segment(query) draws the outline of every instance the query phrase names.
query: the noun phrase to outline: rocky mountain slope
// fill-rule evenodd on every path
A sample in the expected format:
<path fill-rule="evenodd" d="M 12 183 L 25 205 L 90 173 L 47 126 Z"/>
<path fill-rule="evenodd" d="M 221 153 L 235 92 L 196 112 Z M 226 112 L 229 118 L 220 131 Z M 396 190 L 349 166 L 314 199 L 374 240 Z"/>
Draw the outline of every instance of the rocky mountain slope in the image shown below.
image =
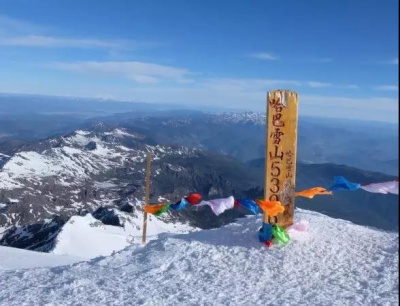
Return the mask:
<path fill-rule="evenodd" d="M 194 191 L 202 193 L 205 198 L 223 197 L 233 194 L 239 197 L 248 196 L 257 185 L 260 177 L 257 171 L 248 171 L 244 165 L 229 157 L 205 153 L 197 149 L 190 149 L 183 147 L 170 147 L 155 145 L 153 141 L 145 136 L 125 129 L 97 125 L 89 131 L 79 130 L 64 137 L 54 138 L 25 146 L 6 160 L 0 171 L 0 228 L 7 229 L 0 243 L 25 248 L 47 250 L 52 246 L 51 242 L 61 227 L 71 216 L 91 212 L 105 223 L 113 222 L 109 212 L 98 210 L 103 207 L 117 208 L 132 214 L 143 209 L 146 152 L 150 151 L 153 155 L 152 170 L 151 201 L 155 202 L 166 199 L 174 203 L 187 194 Z M 180 213 L 170 214 L 167 222 L 189 223 L 193 226 L 207 228 L 228 223 L 236 218 L 244 215 L 243 211 L 229 211 L 221 218 L 215 217 L 209 209 L 205 207 L 194 213 L 190 208 Z"/>

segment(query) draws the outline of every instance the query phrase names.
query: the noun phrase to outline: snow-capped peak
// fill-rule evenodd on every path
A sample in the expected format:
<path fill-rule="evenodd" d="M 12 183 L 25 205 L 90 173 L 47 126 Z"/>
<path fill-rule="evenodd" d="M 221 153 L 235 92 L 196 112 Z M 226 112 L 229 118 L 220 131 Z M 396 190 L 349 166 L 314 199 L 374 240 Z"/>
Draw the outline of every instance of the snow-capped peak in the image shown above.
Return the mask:
<path fill-rule="evenodd" d="M 218 229 L 200 231 L 187 234 L 163 234 L 143 247 L 140 243 L 130 246 L 108 257 L 99 257 L 90 261 L 62 267 L 21 270 L 16 269 L 20 257 L 16 255 L 11 262 L 4 248 L 0 248 L 0 256 L 7 256 L 5 263 L 14 267 L 6 271 L 0 271 L 0 301 L 5 305 L 81 304 L 94 305 L 236 305 L 397 305 L 399 296 L 398 263 L 398 233 L 389 233 L 355 225 L 346 221 L 330 218 L 317 213 L 296 210 L 295 222 L 304 221 L 309 223 L 308 232 L 292 232 L 289 244 L 268 249 L 257 240 L 257 231 L 261 223 L 261 217 L 251 217 L 239 220 L 235 223 Z M 52 258 L 60 261 L 60 265 L 68 264 L 59 257 Z M 26 260 L 19 262 L 20 267 L 24 267 Z M 32 260 L 36 260 L 32 253 Z"/>

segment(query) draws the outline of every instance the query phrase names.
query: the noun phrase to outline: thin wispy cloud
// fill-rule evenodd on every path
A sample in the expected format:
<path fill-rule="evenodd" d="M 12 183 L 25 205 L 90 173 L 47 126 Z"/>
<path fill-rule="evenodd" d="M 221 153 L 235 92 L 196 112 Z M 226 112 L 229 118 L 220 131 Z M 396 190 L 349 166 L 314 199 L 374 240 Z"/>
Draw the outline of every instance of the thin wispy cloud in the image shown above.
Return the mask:
<path fill-rule="evenodd" d="M 204 84 L 211 89 L 214 89 L 230 91 L 245 91 L 263 89 L 268 89 L 272 87 L 281 88 L 293 86 L 294 87 L 324 88 L 328 88 L 333 87 L 333 88 L 354 89 L 359 89 L 358 85 L 353 84 L 345 85 L 336 85 L 332 83 L 325 82 L 311 81 L 304 81 L 289 79 L 246 79 L 224 78 L 217 78 L 209 80 Z"/>
<path fill-rule="evenodd" d="M 315 57 L 317 58 L 309 58 L 305 60 L 306 62 L 313 63 L 329 63 L 333 61 L 333 58 L 327 57 L 319 57 L 321 58 Z"/>
<path fill-rule="evenodd" d="M 324 88 L 333 86 L 333 84 L 324 82 L 308 81 L 307 84 L 309 87 L 316 88 Z"/>
<path fill-rule="evenodd" d="M 129 42 L 108 40 L 90 39 L 64 38 L 47 36 L 35 35 L 30 35 L 28 36 L 10 37 L 4 38 L 0 38 L 0 46 L 9 46 L 32 47 L 61 47 L 84 48 L 115 48 L 128 47 Z"/>
<path fill-rule="evenodd" d="M 379 85 L 381 86 L 377 86 L 373 89 L 379 90 L 386 91 L 398 91 L 398 85 Z"/>
<path fill-rule="evenodd" d="M 140 41 L 136 41 L 120 39 L 102 39 L 87 37 L 65 37 L 48 33 L 55 31 L 53 30 L 20 20 L 1 15 L 0 16 L 0 46 L 7 47 L 24 47 L 47 48 L 76 48 L 87 49 L 102 48 L 111 50 L 124 49 L 129 50 L 141 48 L 157 47 L 164 44 L 159 42 Z"/>
<path fill-rule="evenodd" d="M 398 56 L 397 58 L 393 58 L 389 60 L 378 61 L 380 62 L 377 62 L 381 64 L 392 65 L 398 65 L 399 63 Z"/>
<path fill-rule="evenodd" d="M 359 98 L 354 98 L 335 96 L 306 95 L 303 95 L 301 100 L 309 106 L 318 106 L 323 107 L 327 106 L 333 108 L 340 108 L 357 110 L 358 109 L 364 108 L 364 110 L 378 110 L 397 111 L 399 105 L 397 99 L 381 97 Z"/>
<path fill-rule="evenodd" d="M 4 15 L 0 15 L 0 36 L 17 35 L 25 34 L 26 35 L 41 31 L 44 31 L 44 28 L 40 26 L 24 21 L 6 16 Z"/>
<path fill-rule="evenodd" d="M 349 84 L 347 85 L 341 85 L 337 86 L 340 88 L 347 89 L 359 89 L 360 87 L 358 85 L 354 84 Z"/>
<path fill-rule="evenodd" d="M 181 83 L 187 83 L 192 81 L 188 77 L 189 71 L 185 69 L 151 63 L 131 61 L 125 62 L 98 62 L 92 61 L 90 62 L 75 62 L 71 63 L 63 62 L 53 63 L 51 66 L 55 68 L 98 76 L 116 77 L 128 79 L 138 83 L 146 84 L 157 83 L 163 80 L 172 80 Z"/>
<path fill-rule="evenodd" d="M 249 54 L 249 57 L 261 60 L 272 60 L 270 61 L 278 60 L 279 58 L 278 56 L 272 53 L 266 52 L 255 52 L 257 53 L 253 53 Z"/>
<path fill-rule="evenodd" d="M 205 87 L 214 90 L 232 92 L 245 91 L 267 90 L 272 87 L 295 86 L 301 86 L 301 82 L 295 80 L 273 79 L 245 79 L 223 78 L 217 78 L 209 80 L 202 83 Z"/>

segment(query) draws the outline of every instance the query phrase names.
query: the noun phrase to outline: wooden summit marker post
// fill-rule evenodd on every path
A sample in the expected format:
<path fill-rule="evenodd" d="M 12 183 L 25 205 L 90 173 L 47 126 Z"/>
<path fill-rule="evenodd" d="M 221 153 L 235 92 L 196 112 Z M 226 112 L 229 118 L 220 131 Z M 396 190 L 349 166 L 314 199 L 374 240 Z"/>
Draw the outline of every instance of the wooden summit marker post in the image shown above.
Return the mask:
<path fill-rule="evenodd" d="M 281 226 L 285 228 L 293 224 L 294 210 L 294 199 L 296 171 L 297 135 L 298 107 L 298 96 L 296 92 L 288 90 L 276 90 L 268 92 L 267 97 L 266 138 L 265 173 L 264 198 L 271 201 L 280 201 L 286 210 L 275 218 L 264 214 L 264 222 Z"/>

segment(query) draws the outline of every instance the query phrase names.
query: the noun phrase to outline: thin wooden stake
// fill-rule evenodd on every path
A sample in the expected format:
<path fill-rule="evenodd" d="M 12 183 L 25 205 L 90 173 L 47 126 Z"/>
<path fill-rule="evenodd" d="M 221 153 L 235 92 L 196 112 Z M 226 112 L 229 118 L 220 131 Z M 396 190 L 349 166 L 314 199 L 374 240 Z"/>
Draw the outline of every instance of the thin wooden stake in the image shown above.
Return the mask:
<path fill-rule="evenodd" d="M 151 160 L 152 156 L 151 152 L 147 152 L 147 163 L 146 172 L 145 191 L 145 205 L 149 203 L 150 193 L 150 180 L 151 164 Z M 142 243 L 145 244 L 146 242 L 147 221 L 147 212 L 144 211 L 143 228 Z"/>

